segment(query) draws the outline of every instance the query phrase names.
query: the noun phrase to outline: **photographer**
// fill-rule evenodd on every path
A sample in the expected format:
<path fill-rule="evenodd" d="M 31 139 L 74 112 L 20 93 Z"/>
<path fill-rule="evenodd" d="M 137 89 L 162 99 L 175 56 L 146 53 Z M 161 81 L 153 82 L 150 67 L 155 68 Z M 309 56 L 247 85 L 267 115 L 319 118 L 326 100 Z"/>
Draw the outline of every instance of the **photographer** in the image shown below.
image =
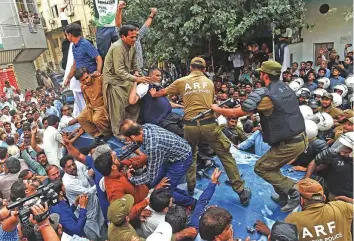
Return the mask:
<path fill-rule="evenodd" d="M 46 202 L 44 208 L 41 204 L 37 204 L 31 207 L 32 214 L 30 216 L 30 220 L 32 224 L 37 225 L 37 229 L 41 234 L 43 238 L 44 241 L 58 241 L 60 240 L 57 234 L 53 228 L 50 224 L 49 216 L 48 205 Z"/>
<path fill-rule="evenodd" d="M 58 194 L 58 200 L 59 200 L 58 204 L 50 207 L 50 213 L 56 213 L 60 215 L 60 220 L 59 222 L 62 226 L 64 232 L 71 236 L 76 235 L 81 236 L 86 236 L 84 231 L 84 227 L 86 223 L 87 213 L 86 209 L 88 201 L 88 195 L 81 195 L 76 198 L 75 203 L 70 206 L 68 201 L 66 198 L 65 188 L 61 180 L 53 181 L 54 186 L 53 190 Z M 79 204 L 80 205 L 79 212 L 79 217 L 76 217 L 74 212 L 75 212 Z"/>
<path fill-rule="evenodd" d="M 16 241 L 19 239 L 18 234 L 17 226 L 19 222 L 19 219 L 17 215 L 18 212 L 8 210 L 7 208 L 7 204 L 6 200 L 2 200 L 4 205 L 0 210 L 0 221 L 1 225 L 0 232 L 0 239 L 3 240 L 12 241 Z"/>
<path fill-rule="evenodd" d="M 4 206 L 0 210 L 0 223 L 1 221 L 0 238 L 1 240 L 12 241 L 16 241 L 20 239 L 22 235 L 19 235 L 22 228 L 21 229 L 21 225 L 18 231 L 18 227 L 19 221 L 18 211 L 9 210 L 7 207 L 7 203 L 8 202 L 4 201 Z M 46 203 L 44 208 L 40 203 L 31 207 L 31 211 L 32 213 L 29 218 L 30 222 L 34 225 L 38 225 L 38 230 L 43 237 L 43 241 L 59 241 L 59 239 L 53 228 L 49 224 L 49 217 L 48 206 Z"/>

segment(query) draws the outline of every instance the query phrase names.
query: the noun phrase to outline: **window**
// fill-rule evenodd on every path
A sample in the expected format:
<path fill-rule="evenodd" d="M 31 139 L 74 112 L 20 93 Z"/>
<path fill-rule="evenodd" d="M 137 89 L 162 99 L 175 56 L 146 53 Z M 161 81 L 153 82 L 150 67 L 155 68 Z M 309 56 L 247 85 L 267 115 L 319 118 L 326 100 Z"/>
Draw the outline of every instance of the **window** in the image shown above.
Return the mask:
<path fill-rule="evenodd" d="M 59 17 L 59 13 L 57 5 L 54 5 L 51 7 L 52 13 L 53 18 L 58 18 Z"/>
<path fill-rule="evenodd" d="M 324 54 L 327 60 L 328 58 L 329 60 L 329 52 L 331 52 L 334 47 L 334 42 L 328 42 L 326 43 L 315 43 L 314 46 L 314 59 L 316 62 L 317 57 L 320 56 L 319 51 L 321 48 L 326 50 L 327 49 L 328 51 L 324 53 Z"/>

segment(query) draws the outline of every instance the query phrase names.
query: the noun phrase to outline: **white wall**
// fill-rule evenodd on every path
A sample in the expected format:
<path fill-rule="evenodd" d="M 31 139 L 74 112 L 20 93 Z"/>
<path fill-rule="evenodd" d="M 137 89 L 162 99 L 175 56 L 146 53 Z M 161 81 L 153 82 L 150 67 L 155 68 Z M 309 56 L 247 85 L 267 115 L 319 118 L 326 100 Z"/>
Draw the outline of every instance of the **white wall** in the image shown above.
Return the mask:
<path fill-rule="evenodd" d="M 294 55 L 293 56 L 292 62 L 293 60 L 293 62 L 297 62 L 300 66 L 300 63 L 303 59 L 303 43 L 294 43 L 296 44 L 291 44 L 289 47 L 290 54 Z"/>
<path fill-rule="evenodd" d="M 305 22 L 309 24 L 315 24 L 314 29 L 303 29 L 302 34 L 303 40 L 303 44 L 295 44 L 290 47 L 290 52 L 294 54 L 293 61 L 299 62 L 310 60 L 315 62 L 314 55 L 314 44 L 319 43 L 334 42 L 334 47 L 340 56 L 342 61 L 344 57 L 344 49 L 345 43 L 340 43 L 341 37 L 350 36 L 350 43 L 353 43 L 353 18 L 348 21 L 344 20 L 348 11 L 353 11 L 353 0 L 347 0 L 308 0 L 306 3 L 306 9 L 307 9 Z M 330 12 L 326 14 L 321 14 L 319 11 L 319 7 L 323 4 L 328 4 L 330 7 Z M 302 45 L 302 55 L 300 54 L 301 50 Z"/>

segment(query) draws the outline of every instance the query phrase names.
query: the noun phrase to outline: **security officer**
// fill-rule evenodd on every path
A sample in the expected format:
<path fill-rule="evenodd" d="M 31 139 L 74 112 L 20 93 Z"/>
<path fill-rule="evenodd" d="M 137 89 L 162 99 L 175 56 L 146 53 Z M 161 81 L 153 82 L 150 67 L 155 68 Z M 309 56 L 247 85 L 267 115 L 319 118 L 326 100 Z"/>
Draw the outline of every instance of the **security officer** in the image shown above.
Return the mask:
<path fill-rule="evenodd" d="M 193 153 L 193 163 L 187 173 L 187 179 L 188 191 L 191 196 L 194 192 L 196 184 L 196 160 L 198 149 L 198 143 L 203 140 L 210 145 L 220 159 L 224 167 L 232 187 L 234 191 L 238 193 L 242 205 L 248 205 L 251 195 L 250 189 L 244 187 L 244 182 L 241 178 L 235 161 L 230 152 L 231 143 L 222 132 L 216 122 L 215 116 L 211 113 L 196 121 L 190 120 L 201 112 L 208 110 L 213 103 L 215 91 L 213 82 L 203 75 L 206 67 L 206 61 L 202 58 L 197 57 L 192 59 L 190 66 L 191 71 L 190 75 L 174 81 L 170 86 L 157 92 L 153 90 L 150 92 L 153 97 L 159 97 L 167 95 L 182 95 L 184 108 L 184 136 L 192 147 Z"/>
<path fill-rule="evenodd" d="M 325 112 L 332 116 L 332 118 L 336 119 L 338 116 L 343 115 L 343 111 L 338 108 L 337 108 L 332 105 L 333 99 L 333 95 L 330 93 L 324 93 L 324 94 L 321 99 L 321 107 L 318 108 L 318 111 L 321 112 Z"/>
<path fill-rule="evenodd" d="M 353 160 L 354 138 L 354 132 L 347 132 L 349 133 L 342 134 L 339 138 L 331 147 L 326 149 L 317 155 L 316 154 L 315 160 L 311 162 L 309 166 L 305 175 L 305 178 L 310 177 L 315 170 L 318 165 L 324 164 L 328 172 L 328 177 L 326 181 L 327 187 L 329 191 L 328 197 L 329 201 L 333 201 L 338 196 L 344 196 L 353 199 Z"/>
<path fill-rule="evenodd" d="M 298 157 L 306 148 L 308 141 L 305 132 L 305 127 L 304 120 L 299 108 L 297 98 L 295 94 L 288 85 L 279 80 L 282 66 L 274 61 L 267 61 L 262 63 L 262 67 L 256 70 L 260 72 L 260 79 L 267 87 L 256 89 L 249 95 L 247 100 L 239 108 L 229 109 L 224 109 L 220 108 L 216 105 L 212 105 L 213 110 L 227 117 L 238 117 L 251 114 L 255 111 L 259 112 L 264 141 L 270 145 L 271 149 L 257 161 L 254 169 L 257 174 L 272 185 L 278 195 L 273 195 L 272 199 L 278 200 L 283 212 L 289 212 L 299 205 L 299 194 L 294 185 L 294 181 L 281 174 L 280 169 L 290 161 Z"/>

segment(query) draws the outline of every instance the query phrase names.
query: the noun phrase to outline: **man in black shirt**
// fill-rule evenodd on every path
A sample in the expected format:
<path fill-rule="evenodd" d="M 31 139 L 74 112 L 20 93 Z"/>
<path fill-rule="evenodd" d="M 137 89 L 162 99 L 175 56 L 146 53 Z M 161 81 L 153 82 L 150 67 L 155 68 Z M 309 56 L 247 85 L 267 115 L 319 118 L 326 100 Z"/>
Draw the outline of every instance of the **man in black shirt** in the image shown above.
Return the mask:
<path fill-rule="evenodd" d="M 70 43 L 66 36 L 65 31 L 66 26 L 69 24 L 67 19 L 66 18 L 64 11 L 66 7 L 65 5 L 63 8 L 60 8 L 60 14 L 62 29 L 64 33 L 65 37 L 65 38 L 62 43 L 62 52 L 63 56 L 62 58 L 61 65 L 62 69 L 66 69 L 67 62 L 69 49 L 70 47 Z"/>
<path fill-rule="evenodd" d="M 354 132 L 349 132 L 340 136 L 338 140 L 329 148 L 318 154 L 315 158 L 316 159 L 309 164 L 305 177 L 305 178 L 310 177 L 318 166 L 317 170 L 327 168 L 328 173 L 328 177 L 326 181 L 327 186 L 329 191 L 328 200 L 332 201 L 336 199 L 336 197 L 342 196 L 346 197 L 353 198 L 353 154 L 354 136 Z"/>

